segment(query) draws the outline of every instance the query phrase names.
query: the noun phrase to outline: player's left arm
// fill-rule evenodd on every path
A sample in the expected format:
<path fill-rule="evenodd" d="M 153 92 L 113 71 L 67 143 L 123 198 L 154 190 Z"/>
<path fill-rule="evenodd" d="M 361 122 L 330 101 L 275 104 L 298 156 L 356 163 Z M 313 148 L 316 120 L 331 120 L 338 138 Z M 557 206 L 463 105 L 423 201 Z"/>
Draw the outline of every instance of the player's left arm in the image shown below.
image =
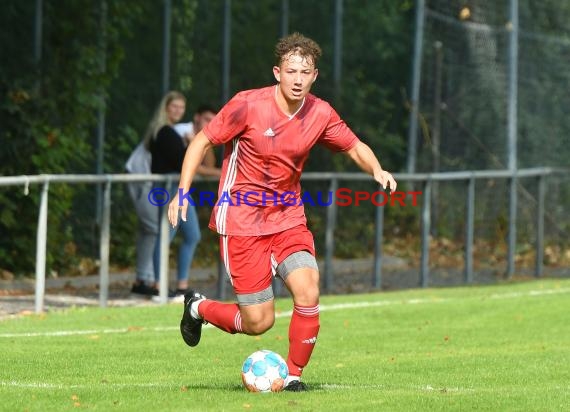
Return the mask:
<path fill-rule="evenodd" d="M 368 145 L 360 141 L 353 147 L 345 152 L 363 171 L 373 176 L 376 181 L 381 184 L 385 191 L 388 187 L 392 193 L 396 190 L 397 184 L 392 174 L 382 169 L 380 163 L 373 152 Z"/>

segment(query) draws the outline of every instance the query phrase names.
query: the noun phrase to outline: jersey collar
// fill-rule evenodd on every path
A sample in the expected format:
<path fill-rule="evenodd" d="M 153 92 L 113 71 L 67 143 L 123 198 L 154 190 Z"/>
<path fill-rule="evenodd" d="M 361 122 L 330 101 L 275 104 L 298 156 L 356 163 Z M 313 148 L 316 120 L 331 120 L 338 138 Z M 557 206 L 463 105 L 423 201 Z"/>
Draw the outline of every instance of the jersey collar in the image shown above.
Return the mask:
<path fill-rule="evenodd" d="M 302 109 L 304 105 L 306 98 L 306 96 L 304 97 L 300 106 L 293 114 L 289 115 L 288 115 L 285 113 L 283 111 L 279 106 L 277 102 L 277 96 L 278 86 L 280 85 L 275 85 L 274 99 L 275 103 L 278 108 L 288 119 L 288 120 L 292 120 Z"/>

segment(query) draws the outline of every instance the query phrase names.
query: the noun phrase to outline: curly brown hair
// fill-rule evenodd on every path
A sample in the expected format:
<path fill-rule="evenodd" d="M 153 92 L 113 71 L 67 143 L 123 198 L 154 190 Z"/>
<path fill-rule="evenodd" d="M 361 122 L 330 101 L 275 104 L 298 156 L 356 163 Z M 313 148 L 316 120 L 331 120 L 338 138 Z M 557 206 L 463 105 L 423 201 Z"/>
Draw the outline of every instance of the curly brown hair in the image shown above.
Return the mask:
<path fill-rule="evenodd" d="M 304 36 L 297 32 L 295 32 L 279 40 L 275 47 L 275 51 L 276 65 L 279 66 L 285 57 L 291 54 L 297 54 L 304 58 L 311 60 L 316 67 L 318 59 L 322 56 L 322 51 L 319 45 L 313 40 Z"/>

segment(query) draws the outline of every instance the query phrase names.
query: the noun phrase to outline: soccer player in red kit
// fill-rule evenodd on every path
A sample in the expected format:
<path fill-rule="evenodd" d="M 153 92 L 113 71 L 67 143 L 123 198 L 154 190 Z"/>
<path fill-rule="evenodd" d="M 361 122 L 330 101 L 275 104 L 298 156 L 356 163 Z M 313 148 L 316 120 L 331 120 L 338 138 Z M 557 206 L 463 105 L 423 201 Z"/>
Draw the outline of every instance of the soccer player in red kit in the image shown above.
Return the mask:
<path fill-rule="evenodd" d="M 317 61 L 321 54 L 319 44 L 297 32 L 281 39 L 275 47 L 276 63 L 273 72 L 277 85 L 241 92 L 234 96 L 194 139 L 186 153 L 177 194 L 169 205 L 168 216 L 171 224 L 176 225 L 179 215 L 185 220 L 188 192 L 197 168 L 207 150 L 214 145 L 226 145 L 217 202 L 209 226 L 220 234 L 220 253 L 237 298 L 237 304 L 223 303 L 211 300 L 196 292 L 186 294 L 183 315 L 180 326 L 183 339 L 190 346 L 196 346 L 200 340 L 202 324 L 207 322 L 229 333 L 262 334 L 273 326 L 275 317 L 272 276 L 280 276 L 293 297 L 294 307 L 289 329 L 288 377 L 285 383 L 285 391 L 305 391 L 308 387 L 299 379 L 310 358 L 319 332 L 319 276 L 312 233 L 307 229 L 303 205 L 300 201 L 300 177 L 311 148 L 316 144 L 321 144 L 334 151 L 344 153 L 385 188 L 395 191 L 396 183 L 392 175 L 383 169 L 371 149 L 359 140 L 329 104 L 309 93 L 312 85 L 318 76 Z"/>

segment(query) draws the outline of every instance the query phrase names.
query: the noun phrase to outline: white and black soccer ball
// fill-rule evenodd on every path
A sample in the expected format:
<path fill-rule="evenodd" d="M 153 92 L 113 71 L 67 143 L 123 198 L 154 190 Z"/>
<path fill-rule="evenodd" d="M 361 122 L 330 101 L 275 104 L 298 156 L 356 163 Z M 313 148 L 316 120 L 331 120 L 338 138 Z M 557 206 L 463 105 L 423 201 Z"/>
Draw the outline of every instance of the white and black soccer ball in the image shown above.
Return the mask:
<path fill-rule="evenodd" d="M 288 368 L 286 363 L 280 355 L 270 350 L 259 350 L 247 357 L 242 367 L 242 377 L 243 383 L 246 389 L 251 392 L 278 392 L 282 390 L 286 379 L 288 375 Z"/>

